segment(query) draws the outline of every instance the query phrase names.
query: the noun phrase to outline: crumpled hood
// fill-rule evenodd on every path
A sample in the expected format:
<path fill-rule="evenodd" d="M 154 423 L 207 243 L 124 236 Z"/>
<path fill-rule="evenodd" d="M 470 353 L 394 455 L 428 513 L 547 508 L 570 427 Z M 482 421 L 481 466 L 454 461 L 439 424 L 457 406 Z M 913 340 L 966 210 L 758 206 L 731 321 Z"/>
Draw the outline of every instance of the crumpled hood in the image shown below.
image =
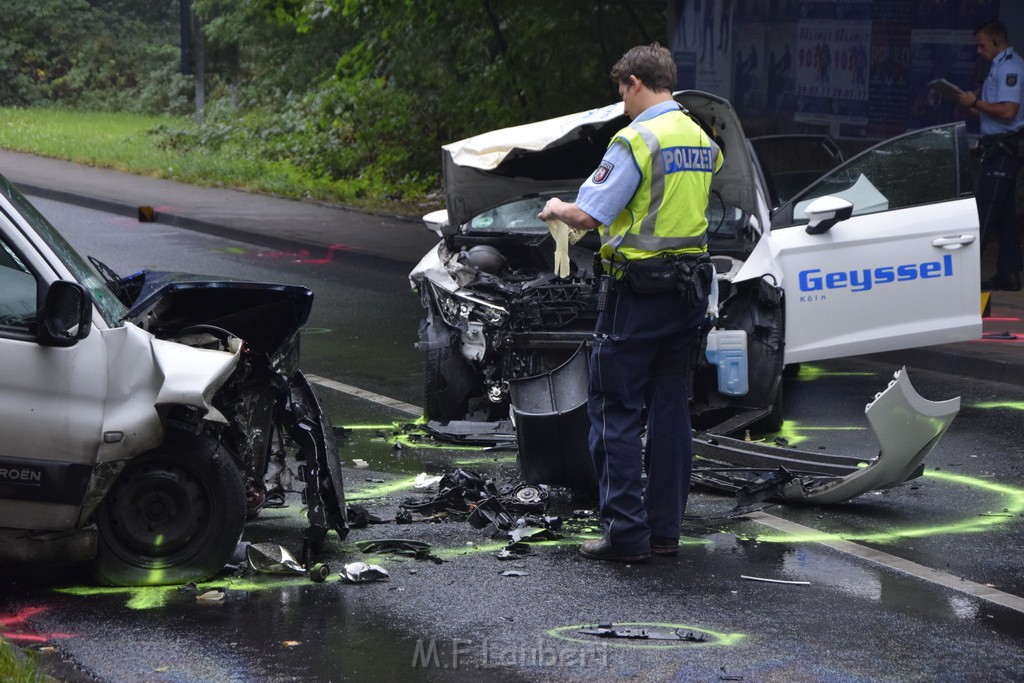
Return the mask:
<path fill-rule="evenodd" d="M 157 407 L 163 405 L 187 405 L 199 409 L 207 420 L 224 423 L 227 419 L 211 405 L 212 398 L 232 373 L 240 358 L 241 344 L 231 352 L 200 349 L 159 339 L 131 323 L 102 331 L 108 352 L 107 382 L 108 387 L 102 432 L 106 435 L 120 435 L 120 439 L 105 439 L 99 461 L 118 459 L 153 448 L 160 443 L 163 435 L 162 422 Z"/>
<path fill-rule="evenodd" d="M 492 131 L 442 146 L 445 192 L 450 225 L 459 226 L 483 211 L 516 198 L 543 192 L 575 190 L 597 166 L 614 134 L 630 122 L 621 103 L 546 120 Z M 728 101 L 709 93 L 697 91 L 682 91 L 674 94 L 675 99 L 700 121 L 725 152 L 725 164 L 714 180 L 713 189 L 721 194 L 723 200 L 751 214 L 758 214 L 754 189 L 757 178 L 739 119 Z"/>

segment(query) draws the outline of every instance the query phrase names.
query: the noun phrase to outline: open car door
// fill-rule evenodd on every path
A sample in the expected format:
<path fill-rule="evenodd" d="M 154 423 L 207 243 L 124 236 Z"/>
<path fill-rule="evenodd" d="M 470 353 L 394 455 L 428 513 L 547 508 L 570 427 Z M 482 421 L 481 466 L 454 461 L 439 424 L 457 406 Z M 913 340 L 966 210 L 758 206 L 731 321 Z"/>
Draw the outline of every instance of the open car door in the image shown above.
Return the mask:
<path fill-rule="evenodd" d="M 765 234 L 736 280 L 768 276 L 776 278 L 785 290 L 785 364 L 968 340 L 981 336 L 979 297 L 980 267 L 979 219 L 972 191 L 965 128 L 960 123 L 919 130 L 887 140 L 842 164 L 797 194 L 773 213 L 770 232 Z"/>

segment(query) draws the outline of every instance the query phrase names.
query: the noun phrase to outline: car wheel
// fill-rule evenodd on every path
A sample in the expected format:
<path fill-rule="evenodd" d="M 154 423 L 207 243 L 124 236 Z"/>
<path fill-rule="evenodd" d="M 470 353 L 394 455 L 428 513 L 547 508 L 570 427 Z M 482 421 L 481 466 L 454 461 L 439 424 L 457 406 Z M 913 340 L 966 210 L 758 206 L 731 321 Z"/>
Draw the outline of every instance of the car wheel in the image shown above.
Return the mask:
<path fill-rule="evenodd" d="M 465 419 L 468 412 L 469 398 L 480 389 L 476 375 L 454 346 L 444 346 L 439 348 L 428 350 L 425 357 L 424 382 L 424 416 L 429 420 L 441 422 Z"/>
<path fill-rule="evenodd" d="M 246 518 L 246 496 L 241 474 L 229 458 L 213 444 L 191 434 L 171 428 L 162 446 L 129 462 L 98 509 L 96 518 L 99 540 L 93 571 L 97 581 L 109 585 L 165 585 L 207 580 L 222 570 L 241 536 Z"/>
<path fill-rule="evenodd" d="M 779 431 L 782 427 L 784 419 L 783 381 L 779 381 L 777 390 L 773 399 L 771 412 L 767 415 L 756 422 L 751 428 L 758 433 L 769 433 Z"/>

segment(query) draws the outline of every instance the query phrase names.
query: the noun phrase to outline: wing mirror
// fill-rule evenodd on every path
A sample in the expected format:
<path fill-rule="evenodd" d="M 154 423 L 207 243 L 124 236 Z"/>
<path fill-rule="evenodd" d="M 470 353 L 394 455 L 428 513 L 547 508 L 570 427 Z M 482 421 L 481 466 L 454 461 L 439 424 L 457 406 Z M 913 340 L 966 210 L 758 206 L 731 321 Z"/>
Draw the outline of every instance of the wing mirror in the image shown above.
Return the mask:
<path fill-rule="evenodd" d="M 806 234 L 823 234 L 836 224 L 850 218 L 854 207 L 852 203 L 842 198 L 831 196 L 825 196 L 815 200 L 807 206 L 805 213 L 809 220 L 806 229 Z"/>
<path fill-rule="evenodd" d="M 423 220 L 427 228 L 442 238 L 456 234 L 457 228 L 453 229 L 449 223 L 448 213 L 447 209 L 436 210 L 423 216 Z"/>
<path fill-rule="evenodd" d="M 92 302 L 89 295 L 83 286 L 76 282 L 64 281 L 55 281 L 48 287 L 43 306 L 38 315 L 38 342 L 46 346 L 67 347 L 71 346 L 87 336 L 91 329 Z"/>

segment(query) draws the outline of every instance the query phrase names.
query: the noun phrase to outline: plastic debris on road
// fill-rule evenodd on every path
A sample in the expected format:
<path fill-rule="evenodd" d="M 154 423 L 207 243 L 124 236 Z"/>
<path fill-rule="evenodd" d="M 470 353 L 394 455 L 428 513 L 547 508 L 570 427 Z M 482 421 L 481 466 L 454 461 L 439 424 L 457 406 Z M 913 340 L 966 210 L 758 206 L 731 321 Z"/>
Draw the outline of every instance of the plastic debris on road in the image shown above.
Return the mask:
<path fill-rule="evenodd" d="M 342 580 L 346 583 L 363 583 L 384 580 L 390 578 L 390 574 L 382 567 L 378 565 L 373 565 L 362 562 L 354 562 L 345 565 L 340 573 Z"/>

